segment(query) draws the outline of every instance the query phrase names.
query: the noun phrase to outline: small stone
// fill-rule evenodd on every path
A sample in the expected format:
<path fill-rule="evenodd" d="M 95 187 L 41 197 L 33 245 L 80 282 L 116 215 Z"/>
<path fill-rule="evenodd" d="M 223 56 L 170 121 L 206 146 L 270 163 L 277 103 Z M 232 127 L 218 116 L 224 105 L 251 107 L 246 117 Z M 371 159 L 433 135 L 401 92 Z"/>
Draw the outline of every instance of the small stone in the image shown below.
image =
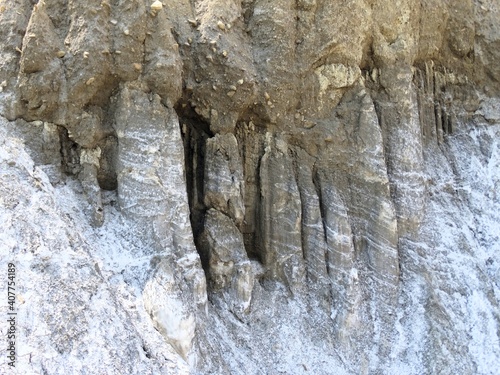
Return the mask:
<path fill-rule="evenodd" d="M 237 90 L 236 86 L 232 85 L 228 88 L 232 91 L 236 91 Z"/>
<path fill-rule="evenodd" d="M 315 125 L 316 127 L 316 123 L 313 122 L 309 120 L 307 120 L 303 122 L 303 127 L 307 129 L 310 129 L 314 127 Z"/>
<path fill-rule="evenodd" d="M 140 71 L 141 71 L 142 67 L 142 65 L 138 63 L 134 63 L 133 65 L 135 70 Z"/>
<path fill-rule="evenodd" d="M 65 55 L 65 51 L 61 50 L 57 52 L 57 56 L 60 58 L 63 58 Z"/>
<path fill-rule="evenodd" d="M 239 81 L 238 79 L 238 84 L 241 85 L 244 83 L 244 79 L 240 79 Z"/>
<path fill-rule="evenodd" d="M 83 56 L 86 60 L 89 56 L 89 52 L 85 51 L 84 53 L 83 51 Z"/>
<path fill-rule="evenodd" d="M 163 8 L 163 4 L 158 0 L 157 0 L 151 4 L 151 10 L 156 11 L 158 11 L 162 9 Z"/>
<path fill-rule="evenodd" d="M 115 53 L 116 54 L 120 55 L 122 53 L 121 50 L 116 50 Z"/>
<path fill-rule="evenodd" d="M 212 88 L 214 91 L 217 91 L 217 86 L 213 85 Z"/>
<path fill-rule="evenodd" d="M 187 40 L 188 43 L 191 44 L 193 40 L 191 40 L 193 39 L 189 37 Z"/>
<path fill-rule="evenodd" d="M 95 80 L 95 79 L 96 78 L 93 77 L 89 78 L 86 82 L 86 84 L 87 86 L 92 84 Z"/>
<path fill-rule="evenodd" d="M 129 29 L 125 29 L 124 32 L 125 35 L 128 36 L 130 34 Z"/>
<path fill-rule="evenodd" d="M 220 30 L 225 30 L 226 28 L 225 24 L 221 21 L 219 21 L 218 20 L 217 25 Z"/>
<path fill-rule="evenodd" d="M 110 22 L 111 24 L 116 25 L 117 25 L 118 21 L 114 19 L 111 19 Z"/>
<path fill-rule="evenodd" d="M 224 50 L 222 53 L 222 54 L 225 58 L 226 56 L 227 58 L 228 52 Z"/>
<path fill-rule="evenodd" d="M 192 19 L 188 19 L 188 23 L 192 26 L 194 27 L 198 26 L 198 22 L 196 20 Z"/>
<path fill-rule="evenodd" d="M 255 130 L 255 126 L 253 122 L 251 120 L 248 125 L 249 129 L 249 130 L 253 131 Z"/>
<path fill-rule="evenodd" d="M 264 94 L 265 99 L 268 101 L 270 100 L 270 96 L 266 91 Z"/>
<path fill-rule="evenodd" d="M 229 91 L 228 93 L 227 91 L 227 96 L 230 97 L 234 96 L 235 92 L 236 91 Z"/>

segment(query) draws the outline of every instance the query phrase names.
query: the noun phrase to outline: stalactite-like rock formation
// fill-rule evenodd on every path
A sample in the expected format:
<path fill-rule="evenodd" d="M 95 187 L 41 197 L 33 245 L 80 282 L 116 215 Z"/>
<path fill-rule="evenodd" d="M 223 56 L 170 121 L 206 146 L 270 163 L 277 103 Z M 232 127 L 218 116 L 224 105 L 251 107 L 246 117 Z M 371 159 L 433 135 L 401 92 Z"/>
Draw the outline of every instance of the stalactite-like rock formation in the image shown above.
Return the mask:
<path fill-rule="evenodd" d="M 249 325 L 242 342 L 270 342 L 263 332 L 289 314 L 284 306 L 292 301 L 300 306 L 291 316 L 305 326 L 319 324 L 325 332 L 303 334 L 343 360 L 347 370 L 356 373 L 387 373 L 402 339 L 405 304 L 417 297 L 428 315 L 420 339 L 432 342 L 432 349 L 422 347 L 414 359 L 417 373 L 438 373 L 459 356 L 464 373 L 475 373 L 478 355 L 439 346 L 444 322 L 455 319 L 439 305 L 448 298 L 431 289 L 444 281 L 429 274 L 416 259 L 441 244 L 430 228 L 437 203 L 433 195 L 454 188 L 439 180 L 439 170 L 458 176 L 462 170 L 457 143 L 468 150 L 474 142 L 454 143 L 455 135 L 482 128 L 480 152 L 487 160 L 494 160 L 498 140 L 484 135 L 498 123 L 500 7 L 492 0 L 426 1 L 230 0 L 106 1 L 12 0 L 0 6 L 0 111 L 4 132 L 23 140 L 33 159 L 54 186 L 78 178 L 83 196 L 83 211 L 97 234 L 113 220 L 130 229 L 138 252 L 151 262 L 135 276 L 146 321 L 185 362 L 202 372 L 235 373 L 239 359 L 224 359 L 223 339 L 240 323 Z M 491 281 L 498 273 L 482 282 L 491 307 L 498 307 L 498 285 Z M 270 347 L 261 346 L 262 373 L 273 373 Z M 111 215 L 110 191 L 115 191 L 120 220 Z M 454 207 L 475 204 L 472 197 L 450 203 Z M 488 317 L 489 325 L 500 325 L 497 312 Z M 498 181 L 498 168 L 491 167 L 490 181 Z M 495 184 L 488 199 L 498 205 Z M 461 293 L 458 286 L 444 292 L 447 296 Z M 423 294 L 409 297 L 410 285 Z M 61 356 L 71 350 L 58 344 Z M 162 367 L 157 364 L 148 369 L 153 372 Z"/>

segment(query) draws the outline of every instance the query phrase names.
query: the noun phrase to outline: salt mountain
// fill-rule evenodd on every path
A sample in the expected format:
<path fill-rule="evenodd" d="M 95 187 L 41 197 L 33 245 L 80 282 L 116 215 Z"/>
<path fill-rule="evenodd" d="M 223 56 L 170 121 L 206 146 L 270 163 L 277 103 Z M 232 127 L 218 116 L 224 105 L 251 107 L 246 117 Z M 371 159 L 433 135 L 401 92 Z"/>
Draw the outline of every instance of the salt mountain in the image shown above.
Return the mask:
<path fill-rule="evenodd" d="M 2 274 L 2 333 L 7 328 L 7 263 L 16 265 L 17 353 L 16 368 L 10 368 L 5 350 L 0 359 L 1 374 L 500 374 L 500 6 L 497 0 L 167 0 L 161 1 L 119 0 L 10 0 L 0 2 L 0 259 Z"/>

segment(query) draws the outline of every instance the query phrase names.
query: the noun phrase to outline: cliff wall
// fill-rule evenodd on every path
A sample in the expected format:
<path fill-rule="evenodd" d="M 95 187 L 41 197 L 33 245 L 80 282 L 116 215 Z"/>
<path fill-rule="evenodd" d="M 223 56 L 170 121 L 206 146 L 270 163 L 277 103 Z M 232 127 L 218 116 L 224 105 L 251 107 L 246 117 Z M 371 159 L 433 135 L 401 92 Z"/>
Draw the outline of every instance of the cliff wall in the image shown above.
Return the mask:
<path fill-rule="evenodd" d="M 16 262 L 21 280 L 19 364 L 25 373 L 273 373 L 393 373 L 494 374 L 499 365 L 500 207 L 499 189 L 500 75 L 500 7 L 495 0 L 349 0 L 194 0 L 148 1 L 12 0 L 0 4 L 0 106 L 2 139 L 1 170 L 2 263 Z"/>

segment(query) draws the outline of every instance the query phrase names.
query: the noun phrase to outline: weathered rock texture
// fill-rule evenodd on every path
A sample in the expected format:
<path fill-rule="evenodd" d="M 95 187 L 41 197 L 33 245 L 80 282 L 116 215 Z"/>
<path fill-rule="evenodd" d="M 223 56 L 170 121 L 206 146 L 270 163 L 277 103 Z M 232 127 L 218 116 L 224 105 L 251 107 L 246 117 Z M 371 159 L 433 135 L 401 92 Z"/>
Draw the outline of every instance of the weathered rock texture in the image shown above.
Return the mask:
<path fill-rule="evenodd" d="M 116 310 L 121 324 L 154 327 L 179 356 L 179 369 L 187 362 L 194 373 L 332 373 L 331 365 L 340 373 L 490 373 L 500 366 L 499 273 L 499 204 L 498 126 L 500 122 L 500 6 L 494 0 L 349 0 L 241 0 L 104 1 L 14 0 L 0 5 L 0 110 L 3 133 L 22 140 L 47 184 L 74 187 L 83 199 L 76 198 L 90 225 L 85 234 L 107 238 L 110 244 L 85 256 L 97 259 L 125 247 L 128 261 L 100 261 L 110 279 L 119 274 L 117 283 L 137 298 L 140 314 L 125 316 L 128 294 L 111 285 L 108 316 Z M 89 325 L 90 297 L 70 285 L 61 292 L 83 299 L 79 306 L 69 305 L 72 326 L 64 333 L 56 325 L 62 311 L 37 310 L 34 320 L 45 317 L 59 356 L 83 359 L 68 343 L 85 340 L 79 331 Z M 29 231 L 36 222 L 19 216 L 8 190 L 0 196 L 7 227 L 15 228 L 27 219 L 27 224 L 2 242 L 2 263 L 27 261 L 21 253 L 31 251 L 35 260 L 45 261 Z M 143 343 L 149 362 L 123 361 L 113 346 L 104 349 L 112 362 L 92 370 L 75 363 L 74 371 L 100 372 L 104 367 L 120 373 L 164 373 L 162 349 L 152 353 Z M 23 369 L 61 374 L 58 362 L 47 368 L 45 359 L 31 356 Z M 92 269 L 88 275 L 80 268 L 74 282 L 85 280 L 92 296 L 101 279 Z M 83 251 L 73 239 L 52 243 L 44 252 Z M 0 157 L 7 174 L 15 165 L 8 154 L 16 151 L 8 140 Z M 24 186 L 37 177 L 16 171 L 11 186 Z M 27 287 L 26 306 L 34 305 L 42 292 Z M 46 226 L 70 220 L 52 210 Z M 35 337 L 27 323 L 20 340 Z M 47 190 L 53 200 L 63 189 Z M 54 280 L 65 279 L 57 271 L 50 271 Z M 52 258 L 59 270 L 64 259 Z M 112 345 L 121 345 L 124 339 L 120 335 Z M 133 340 L 143 337 L 138 327 Z M 5 176 L 0 186 L 9 190 Z M 471 272 L 471 286 L 464 281 Z M 34 352 L 44 351 L 42 342 Z"/>

